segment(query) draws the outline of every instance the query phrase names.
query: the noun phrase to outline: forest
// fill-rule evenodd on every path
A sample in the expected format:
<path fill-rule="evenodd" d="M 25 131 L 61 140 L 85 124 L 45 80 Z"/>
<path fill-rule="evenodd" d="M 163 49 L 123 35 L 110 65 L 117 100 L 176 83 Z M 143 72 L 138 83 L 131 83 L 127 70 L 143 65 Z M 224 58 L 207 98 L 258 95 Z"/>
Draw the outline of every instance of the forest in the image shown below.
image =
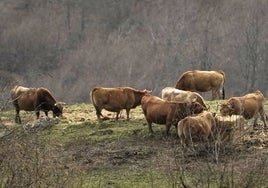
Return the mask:
<path fill-rule="evenodd" d="M 95 86 L 115 87 L 120 86 L 130 86 L 135 88 L 152 90 L 154 95 L 159 95 L 163 87 L 175 85 L 176 81 L 183 72 L 196 69 L 205 70 L 223 70 L 226 75 L 225 85 L 226 97 L 241 95 L 259 89 L 268 97 L 268 1 L 264 0 L 167 0 L 27 0 L 1 0 L 0 5 L 0 73 L 1 105 L 7 101 L 10 88 L 17 84 L 29 87 L 46 87 L 52 92 L 56 99 L 68 103 L 89 102 L 88 92 Z"/>

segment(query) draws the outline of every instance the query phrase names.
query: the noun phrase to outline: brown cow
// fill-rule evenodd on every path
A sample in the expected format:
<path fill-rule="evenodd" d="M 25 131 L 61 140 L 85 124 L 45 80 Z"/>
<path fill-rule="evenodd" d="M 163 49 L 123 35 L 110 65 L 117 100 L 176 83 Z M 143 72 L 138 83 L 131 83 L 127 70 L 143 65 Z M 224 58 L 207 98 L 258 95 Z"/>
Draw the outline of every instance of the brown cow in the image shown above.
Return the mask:
<path fill-rule="evenodd" d="M 31 111 L 35 111 L 37 118 L 38 119 L 40 115 L 40 111 L 44 111 L 46 116 L 48 116 L 48 113 L 51 109 L 53 113 L 53 117 L 59 116 L 62 115 L 63 107 L 64 103 L 60 102 L 56 102 L 56 101 L 48 89 L 44 88 L 28 88 L 21 86 L 16 86 L 10 91 L 12 102 L 16 110 L 16 114 L 15 121 L 17 123 L 21 123 L 21 119 L 19 114 L 20 110 Z"/>
<path fill-rule="evenodd" d="M 163 89 L 162 90 L 161 95 L 162 93 L 162 99 L 169 101 L 186 102 L 191 102 L 195 101 L 200 103 L 202 105 L 207 109 L 207 108 L 204 101 L 203 97 L 199 94 L 195 92 L 180 90 L 173 87 L 167 87 Z"/>
<path fill-rule="evenodd" d="M 221 115 L 225 116 L 230 115 L 228 116 L 235 115 L 240 115 L 244 117 L 246 119 L 250 119 L 254 117 L 254 125 L 256 125 L 257 121 L 257 117 L 258 113 L 259 113 L 263 122 L 265 127 L 267 127 L 265 115 L 264 106 L 264 97 L 262 93 L 258 90 L 256 91 L 240 97 L 232 97 L 225 103 L 221 105 L 220 111 Z"/>
<path fill-rule="evenodd" d="M 225 74 L 224 72 L 220 70 L 216 71 L 205 71 L 195 70 L 193 71 L 188 71 L 182 74 L 180 78 L 178 80 L 175 86 L 176 89 L 186 90 L 190 91 L 199 92 L 206 92 L 211 90 L 212 92 L 212 100 L 215 100 L 216 98 L 223 99 L 225 98 L 224 85 L 225 78 Z M 221 94 L 222 92 L 222 96 L 221 98 Z"/>
<path fill-rule="evenodd" d="M 114 112 L 118 113 L 116 115 L 116 120 L 118 120 L 118 117 L 121 110 L 126 109 L 127 116 L 127 120 L 129 120 L 129 115 L 130 109 L 134 108 L 139 105 L 141 104 L 141 99 L 148 91 L 146 90 L 142 91 L 129 87 L 104 88 L 102 87 L 94 87 L 90 92 L 90 98 L 96 110 L 96 114 L 99 121 L 102 121 L 101 116 L 104 117 L 101 112 L 103 108 L 104 109 L 108 111 Z"/>
<path fill-rule="evenodd" d="M 204 112 L 195 116 L 190 116 L 186 117 L 180 121 L 179 120 L 178 127 L 178 134 L 180 138 L 181 143 L 183 147 L 189 145 L 190 141 L 193 143 L 198 141 L 207 142 L 209 141 L 209 137 L 211 133 L 212 128 L 216 126 L 216 123 L 214 117 L 216 115 L 209 111 L 204 111 Z"/>
<path fill-rule="evenodd" d="M 178 121 L 187 116 L 193 114 L 197 114 L 203 111 L 204 107 L 200 104 L 198 102 L 186 103 L 180 103 L 172 101 L 166 101 L 158 97 L 148 94 L 142 98 L 141 104 L 142 108 L 142 109 L 146 119 L 148 125 L 149 133 L 153 133 L 152 127 L 152 123 L 161 124 L 165 124 L 166 126 L 166 133 L 168 134 L 170 128 L 172 124 L 176 126 L 177 126 Z"/>

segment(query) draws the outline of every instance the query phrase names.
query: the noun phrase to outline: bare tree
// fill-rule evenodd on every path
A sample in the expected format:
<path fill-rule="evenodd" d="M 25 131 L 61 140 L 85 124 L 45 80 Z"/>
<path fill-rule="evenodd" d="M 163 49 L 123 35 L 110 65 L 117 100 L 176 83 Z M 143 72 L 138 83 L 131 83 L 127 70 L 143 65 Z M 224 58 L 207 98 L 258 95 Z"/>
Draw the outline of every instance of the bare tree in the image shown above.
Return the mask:
<path fill-rule="evenodd" d="M 262 51 L 263 46 L 262 42 L 261 35 L 263 31 L 263 26 L 264 22 L 265 21 L 261 20 L 260 14 L 258 10 L 254 10 L 251 14 L 248 15 L 247 24 L 243 33 L 244 42 L 239 50 L 240 58 L 239 56 L 239 61 L 242 72 L 243 78 L 245 79 L 245 83 L 244 90 L 248 91 L 256 89 L 257 82 L 259 69 L 261 65 L 263 56 Z"/>

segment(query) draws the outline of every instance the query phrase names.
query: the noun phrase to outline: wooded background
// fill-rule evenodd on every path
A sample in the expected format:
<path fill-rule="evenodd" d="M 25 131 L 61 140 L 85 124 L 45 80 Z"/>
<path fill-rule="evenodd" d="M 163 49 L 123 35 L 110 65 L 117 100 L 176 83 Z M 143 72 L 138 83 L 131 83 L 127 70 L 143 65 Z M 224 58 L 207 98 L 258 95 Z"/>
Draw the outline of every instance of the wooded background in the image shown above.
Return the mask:
<path fill-rule="evenodd" d="M 51 91 L 57 100 L 69 103 L 84 102 L 89 102 L 88 91 L 95 86 L 115 87 L 120 86 L 130 86 L 135 88 L 152 90 L 154 95 L 159 95 L 162 88 L 175 85 L 176 81 L 183 72 L 194 69 L 207 70 L 222 69 L 226 74 L 225 88 L 227 97 L 242 95 L 248 92 L 259 89 L 268 97 L 268 0 L 263 0 L 122 0 L 0 0 L 0 85 L 2 101 L 8 97 L 9 89 L 17 83 L 29 87 L 46 87 Z"/>

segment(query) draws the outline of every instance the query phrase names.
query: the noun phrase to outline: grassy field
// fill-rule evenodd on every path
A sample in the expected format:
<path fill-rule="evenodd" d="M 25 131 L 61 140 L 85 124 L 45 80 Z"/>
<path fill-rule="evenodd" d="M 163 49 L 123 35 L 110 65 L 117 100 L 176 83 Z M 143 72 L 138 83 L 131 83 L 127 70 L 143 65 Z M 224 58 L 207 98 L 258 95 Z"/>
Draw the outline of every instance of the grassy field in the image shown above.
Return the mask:
<path fill-rule="evenodd" d="M 130 121 L 126 121 L 125 111 L 122 112 L 119 121 L 114 121 L 115 114 L 105 111 L 104 114 L 112 119 L 99 123 L 96 118 L 95 111 L 92 104 L 82 104 L 67 105 L 64 110 L 64 117 L 48 126 L 37 129 L 32 128 L 35 118 L 34 113 L 21 112 L 22 126 L 14 123 L 15 110 L 1 112 L 1 120 L 4 125 L 0 129 L 0 141 L 1 145 L 0 154 L 0 187 L 125 187 L 200 187 L 268 187 L 268 132 L 260 128 L 254 130 L 250 129 L 243 133 L 245 137 L 235 139 L 234 143 L 227 143 L 218 145 L 212 144 L 205 148 L 201 143 L 194 148 L 182 149 L 175 128 L 172 126 L 169 137 L 165 135 L 165 125 L 153 125 L 154 135 L 149 135 L 146 123 L 140 107 L 130 111 Z M 213 112 L 217 110 L 222 101 L 207 102 Z M 266 113 L 268 111 L 266 102 Z M 248 120 L 247 124 L 252 123 Z"/>

